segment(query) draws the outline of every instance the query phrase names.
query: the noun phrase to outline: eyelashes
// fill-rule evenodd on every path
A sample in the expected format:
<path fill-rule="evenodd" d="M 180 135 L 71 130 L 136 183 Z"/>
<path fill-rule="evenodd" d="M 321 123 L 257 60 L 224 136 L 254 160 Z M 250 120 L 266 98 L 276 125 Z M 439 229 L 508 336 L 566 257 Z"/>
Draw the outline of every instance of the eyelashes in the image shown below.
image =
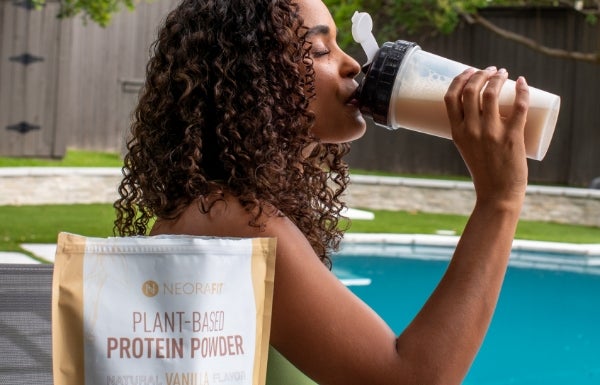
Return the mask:
<path fill-rule="evenodd" d="M 311 56 L 314 58 L 319 58 L 327 55 L 331 52 L 328 50 L 322 49 L 324 50 L 314 50 L 311 52 Z"/>

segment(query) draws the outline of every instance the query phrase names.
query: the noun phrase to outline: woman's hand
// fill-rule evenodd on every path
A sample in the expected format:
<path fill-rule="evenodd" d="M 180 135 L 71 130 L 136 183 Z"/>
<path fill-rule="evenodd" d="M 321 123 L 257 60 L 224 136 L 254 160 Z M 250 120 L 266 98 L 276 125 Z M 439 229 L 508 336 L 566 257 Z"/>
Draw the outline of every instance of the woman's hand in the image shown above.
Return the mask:
<path fill-rule="evenodd" d="M 512 114 L 506 118 L 499 115 L 499 93 L 508 75 L 505 69 L 490 68 L 478 71 L 470 69 L 457 76 L 451 84 L 445 97 L 445 101 L 452 130 L 453 139 L 471 174 L 477 195 L 478 203 L 492 202 L 501 204 L 508 203 L 522 204 L 527 182 L 527 166 L 524 139 L 524 130 L 529 104 L 529 93 L 526 81 L 521 76 L 516 82 L 516 94 Z"/>

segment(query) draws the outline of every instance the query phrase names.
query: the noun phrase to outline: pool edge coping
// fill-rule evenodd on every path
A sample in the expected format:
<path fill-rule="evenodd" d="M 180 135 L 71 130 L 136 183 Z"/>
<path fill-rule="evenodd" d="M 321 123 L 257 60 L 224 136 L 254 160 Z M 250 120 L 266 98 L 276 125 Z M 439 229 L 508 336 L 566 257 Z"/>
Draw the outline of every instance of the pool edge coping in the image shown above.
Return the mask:
<path fill-rule="evenodd" d="M 415 244 L 433 246 L 438 246 L 455 247 L 461 237 L 456 235 L 413 234 L 379 233 L 346 233 L 342 239 L 342 243 L 354 244 L 355 243 L 374 243 L 397 244 Z M 537 251 L 574 254 L 593 256 L 600 256 L 600 244 L 590 243 L 582 244 L 514 239 L 512 246 L 512 251 L 525 250 L 533 250 Z"/>

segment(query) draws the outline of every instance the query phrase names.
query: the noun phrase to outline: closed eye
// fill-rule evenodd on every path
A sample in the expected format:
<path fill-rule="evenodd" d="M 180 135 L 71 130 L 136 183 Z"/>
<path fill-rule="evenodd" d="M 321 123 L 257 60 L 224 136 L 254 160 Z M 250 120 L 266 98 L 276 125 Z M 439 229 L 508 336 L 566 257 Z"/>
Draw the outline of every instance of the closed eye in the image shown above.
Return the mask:
<path fill-rule="evenodd" d="M 316 50 L 311 53 L 311 55 L 315 58 L 319 58 L 327 55 L 331 52 L 328 50 Z"/>

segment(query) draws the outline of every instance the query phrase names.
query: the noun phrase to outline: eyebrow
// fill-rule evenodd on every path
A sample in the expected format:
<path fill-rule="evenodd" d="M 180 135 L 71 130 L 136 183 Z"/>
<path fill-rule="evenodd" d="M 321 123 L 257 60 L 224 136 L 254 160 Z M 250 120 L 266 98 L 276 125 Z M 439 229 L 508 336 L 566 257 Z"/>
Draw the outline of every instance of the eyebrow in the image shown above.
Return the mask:
<path fill-rule="evenodd" d="M 308 30 L 305 35 L 305 37 L 308 37 L 319 34 L 322 35 L 327 35 L 331 32 L 329 26 L 325 25 L 319 24 L 308 29 Z"/>

